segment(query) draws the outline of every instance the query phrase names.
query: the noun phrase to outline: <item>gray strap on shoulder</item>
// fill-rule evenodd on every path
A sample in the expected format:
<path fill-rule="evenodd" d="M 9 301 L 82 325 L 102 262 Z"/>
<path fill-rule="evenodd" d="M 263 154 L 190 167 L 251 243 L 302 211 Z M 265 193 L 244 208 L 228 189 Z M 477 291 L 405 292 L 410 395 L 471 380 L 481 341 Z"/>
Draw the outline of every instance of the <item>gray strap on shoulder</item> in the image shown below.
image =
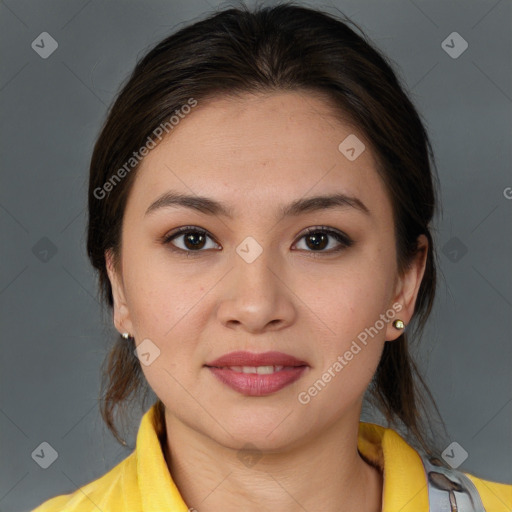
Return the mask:
<path fill-rule="evenodd" d="M 448 469 L 440 465 L 435 465 L 436 459 L 429 460 L 424 454 L 420 454 L 426 473 L 428 486 L 429 512 L 486 512 L 478 492 L 472 481 L 462 472 L 455 469 Z"/>

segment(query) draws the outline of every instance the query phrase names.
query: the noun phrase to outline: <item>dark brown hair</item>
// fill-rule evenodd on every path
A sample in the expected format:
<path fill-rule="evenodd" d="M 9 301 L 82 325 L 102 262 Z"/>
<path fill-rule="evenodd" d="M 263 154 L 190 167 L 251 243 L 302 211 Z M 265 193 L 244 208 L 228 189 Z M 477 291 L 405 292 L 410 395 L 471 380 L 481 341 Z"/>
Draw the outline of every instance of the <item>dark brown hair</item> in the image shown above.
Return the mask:
<path fill-rule="evenodd" d="M 112 250 L 116 266 L 119 260 L 123 214 L 136 171 L 136 166 L 105 193 L 105 185 L 154 131 L 192 98 L 200 104 L 222 96 L 293 91 L 301 91 L 323 97 L 336 112 L 351 120 L 368 139 L 393 206 L 398 270 L 403 273 L 416 253 L 418 236 L 424 233 L 429 243 L 426 270 L 418 293 L 413 321 L 397 340 L 386 343 L 377 370 L 368 389 L 369 401 L 381 411 L 389 425 L 403 428 L 410 443 L 433 455 L 432 443 L 425 430 L 428 400 L 439 414 L 433 398 L 409 353 L 408 336 L 419 337 L 432 308 L 436 287 L 436 260 L 430 225 L 436 203 L 434 158 L 429 138 L 418 113 L 405 92 L 391 65 L 351 20 L 292 3 L 250 9 L 242 5 L 219 12 L 183 28 L 158 43 L 139 61 L 111 107 L 93 151 L 90 168 L 87 253 L 99 276 L 100 289 L 107 306 L 113 307 L 112 291 L 106 270 L 105 251 Z M 123 408 L 148 390 L 132 343 L 118 337 L 105 361 L 102 388 L 102 416 L 115 437 L 122 442 L 115 424 L 116 408 Z M 163 404 L 158 400 L 158 411 L 162 416 Z"/>

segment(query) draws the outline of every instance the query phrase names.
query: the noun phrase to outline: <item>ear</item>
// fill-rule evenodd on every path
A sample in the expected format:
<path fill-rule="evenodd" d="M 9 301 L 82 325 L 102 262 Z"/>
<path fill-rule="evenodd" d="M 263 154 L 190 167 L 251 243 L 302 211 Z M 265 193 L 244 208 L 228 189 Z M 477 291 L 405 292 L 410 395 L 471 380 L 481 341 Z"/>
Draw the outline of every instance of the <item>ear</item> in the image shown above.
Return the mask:
<path fill-rule="evenodd" d="M 124 284 L 122 278 L 121 269 L 115 269 L 114 260 L 112 249 L 108 249 L 105 253 L 106 268 L 111 285 L 114 304 L 113 310 L 114 318 L 114 324 L 117 330 L 121 333 L 127 332 L 134 336 L 134 332 L 125 296 Z"/>
<path fill-rule="evenodd" d="M 407 326 L 414 313 L 414 309 L 419 289 L 422 281 L 426 266 L 428 251 L 428 239 L 423 234 L 418 237 L 418 250 L 416 255 L 404 275 L 397 278 L 397 283 L 395 289 L 394 299 L 391 305 L 396 306 L 393 308 L 397 313 L 393 321 L 388 323 L 386 330 L 386 341 L 394 341 L 403 333 L 402 329 L 397 329 L 393 324 L 394 320 L 399 319 Z M 401 306 L 399 312 L 397 305 Z"/>

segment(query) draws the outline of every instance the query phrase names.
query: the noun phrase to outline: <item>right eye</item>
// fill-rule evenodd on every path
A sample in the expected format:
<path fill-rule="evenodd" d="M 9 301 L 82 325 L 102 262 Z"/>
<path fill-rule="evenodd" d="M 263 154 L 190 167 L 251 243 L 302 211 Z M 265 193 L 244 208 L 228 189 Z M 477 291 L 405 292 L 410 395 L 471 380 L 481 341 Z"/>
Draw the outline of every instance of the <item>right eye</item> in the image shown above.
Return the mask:
<path fill-rule="evenodd" d="M 207 238 L 214 239 L 204 229 L 193 226 L 183 226 L 166 235 L 162 240 L 162 243 L 169 246 L 172 251 L 184 253 L 188 256 L 189 254 L 203 252 Z M 182 238 L 182 247 L 177 246 L 173 241 L 179 239 Z"/>

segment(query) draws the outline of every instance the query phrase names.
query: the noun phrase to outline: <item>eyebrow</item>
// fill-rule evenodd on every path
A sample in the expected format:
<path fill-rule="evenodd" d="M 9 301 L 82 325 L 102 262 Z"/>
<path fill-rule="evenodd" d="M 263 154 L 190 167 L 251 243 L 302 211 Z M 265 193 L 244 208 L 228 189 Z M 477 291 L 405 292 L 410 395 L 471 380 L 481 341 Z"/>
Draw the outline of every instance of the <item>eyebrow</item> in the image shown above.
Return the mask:
<path fill-rule="evenodd" d="M 335 208 L 341 209 L 352 208 L 357 210 L 370 217 L 371 215 L 370 211 L 362 201 L 355 197 L 347 195 L 343 193 L 334 193 L 336 194 L 309 197 L 299 199 L 287 205 L 281 207 L 278 212 L 280 219 L 291 216 L 297 216 L 306 213 Z M 213 199 L 204 196 L 188 195 L 172 191 L 168 191 L 156 199 L 148 208 L 145 213 L 146 216 L 160 209 L 172 207 L 183 207 L 198 211 L 209 215 L 222 216 L 233 219 L 233 211 L 225 205 Z"/>

